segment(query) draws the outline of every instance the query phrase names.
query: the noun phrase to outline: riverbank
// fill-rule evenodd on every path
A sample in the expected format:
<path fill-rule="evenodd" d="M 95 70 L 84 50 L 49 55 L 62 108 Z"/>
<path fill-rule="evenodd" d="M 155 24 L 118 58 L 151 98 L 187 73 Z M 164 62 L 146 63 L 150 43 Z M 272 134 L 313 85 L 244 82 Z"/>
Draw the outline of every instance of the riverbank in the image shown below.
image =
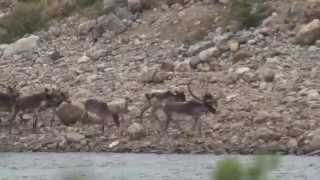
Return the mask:
<path fill-rule="evenodd" d="M 68 92 L 74 104 L 80 104 L 89 98 L 96 98 L 109 103 L 129 97 L 134 101 L 129 104 L 129 112 L 122 122 L 125 130 L 134 123 L 139 121 L 138 116 L 145 101 L 145 93 L 160 89 L 169 90 L 178 90 L 185 92 L 188 100 L 193 99 L 185 86 L 191 79 L 195 79 L 192 89 L 198 97 L 206 90 L 219 100 L 216 115 L 209 114 L 203 117 L 203 137 L 192 136 L 189 130 L 192 122 L 182 117 L 182 132 L 170 123 L 169 138 L 158 142 L 156 136 L 153 132 L 159 129 L 155 123 L 151 121 L 150 113 L 146 113 L 142 130 L 151 132 L 135 141 L 128 135 L 117 137 L 115 127 L 106 128 L 104 135 L 100 135 L 100 126 L 93 122 L 86 125 L 80 125 L 79 121 L 82 110 L 77 111 L 68 119 L 69 112 L 55 121 L 53 127 L 49 126 L 50 110 L 42 112 L 37 134 L 31 131 L 32 121 L 22 124 L 17 120 L 12 135 L 8 134 L 7 122 L 8 114 L 1 112 L 0 151 L 13 152 L 102 152 L 177 153 L 209 153 L 222 154 L 226 153 L 249 154 L 260 152 L 281 152 L 285 154 L 306 154 L 320 149 L 320 40 L 317 33 L 320 26 L 316 16 L 307 22 L 304 16 L 309 10 L 305 1 L 290 1 L 278 0 L 270 2 L 275 12 L 264 20 L 260 26 L 247 29 L 234 29 L 228 26 L 222 26 L 219 22 L 225 15 L 219 11 L 229 4 L 199 1 L 191 1 L 185 4 L 176 3 L 172 5 L 164 4 L 153 9 L 146 9 L 140 19 L 132 15 L 123 4 L 111 3 L 114 13 L 109 11 L 95 19 L 77 13 L 65 18 L 52 20 L 48 29 L 38 31 L 11 44 L 1 44 L 0 49 L 0 84 L 9 84 L 13 81 L 17 82 L 19 90 L 23 96 L 42 91 L 44 87 L 58 87 Z M 311 45 L 303 45 L 298 39 L 312 40 Z M 208 79 L 208 88 L 200 85 L 202 79 Z M 300 32 L 301 28 L 308 33 Z M 30 114 L 25 117 L 30 119 Z"/>

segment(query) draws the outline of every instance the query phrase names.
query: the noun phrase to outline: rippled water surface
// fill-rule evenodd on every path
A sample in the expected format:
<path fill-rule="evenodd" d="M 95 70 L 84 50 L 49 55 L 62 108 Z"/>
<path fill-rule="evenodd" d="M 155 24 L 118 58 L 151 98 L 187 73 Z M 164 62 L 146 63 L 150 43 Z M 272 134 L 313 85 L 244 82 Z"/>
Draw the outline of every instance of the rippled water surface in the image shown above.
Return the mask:
<path fill-rule="evenodd" d="M 61 174 L 65 174 L 74 173 L 84 177 L 90 177 L 90 180 L 182 180 L 205 180 L 210 179 L 210 174 L 215 167 L 215 163 L 224 156 L 206 155 L 166 155 L 144 154 L 125 154 L 81 153 L 0 153 L 0 180 L 60 180 Z M 306 157 L 284 156 L 280 168 L 271 174 L 281 180 L 319 180 L 320 170 L 320 159 L 316 157 Z M 243 163 L 249 162 L 252 157 L 248 156 L 239 156 Z"/>

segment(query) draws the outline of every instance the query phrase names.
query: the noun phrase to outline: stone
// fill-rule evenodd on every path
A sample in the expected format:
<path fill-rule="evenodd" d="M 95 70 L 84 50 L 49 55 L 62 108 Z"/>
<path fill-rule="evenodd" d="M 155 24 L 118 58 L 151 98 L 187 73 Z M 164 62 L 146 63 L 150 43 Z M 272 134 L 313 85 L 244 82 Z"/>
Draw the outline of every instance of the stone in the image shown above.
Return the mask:
<path fill-rule="evenodd" d="M 229 4 L 231 0 L 219 0 L 219 3 L 225 4 Z"/>
<path fill-rule="evenodd" d="M 306 145 L 305 150 L 309 152 L 320 149 L 320 129 L 315 129 L 317 130 L 314 130 L 309 133 L 308 132 L 308 137 L 310 137 L 310 142 Z"/>
<path fill-rule="evenodd" d="M 190 56 L 193 56 L 202 51 L 209 48 L 210 47 L 211 47 L 215 44 L 211 41 L 202 41 L 204 42 L 200 42 L 193 45 L 189 47 L 188 52 L 187 50 L 187 54 Z"/>
<path fill-rule="evenodd" d="M 266 127 L 260 127 L 256 129 L 252 135 L 253 135 L 253 137 L 260 139 L 262 139 L 266 141 L 270 141 L 279 140 L 281 136 L 280 134 L 275 132 L 271 129 Z"/>
<path fill-rule="evenodd" d="M 87 51 L 86 50 L 85 56 L 86 56 L 92 59 L 93 60 L 98 60 L 100 58 L 105 57 L 109 54 L 109 50 L 108 49 L 104 47 L 95 46 L 91 48 Z"/>
<path fill-rule="evenodd" d="M 87 56 L 83 56 L 79 58 L 77 62 L 80 64 L 83 63 L 89 62 L 90 60 L 91 59 Z"/>
<path fill-rule="evenodd" d="M 75 132 L 70 132 L 65 134 L 65 139 L 66 137 L 67 142 L 72 143 L 80 143 L 85 137 L 85 136 L 79 133 Z"/>
<path fill-rule="evenodd" d="M 240 75 L 243 74 L 244 74 L 250 71 L 250 68 L 248 67 L 240 67 L 236 69 L 235 73 Z"/>
<path fill-rule="evenodd" d="M 113 13 L 111 13 L 107 15 L 104 15 L 98 18 L 98 26 L 105 31 L 106 30 L 108 30 L 116 33 L 117 34 L 124 32 L 127 28 L 125 24 L 124 24 L 122 20 Z"/>
<path fill-rule="evenodd" d="M 118 141 L 112 141 L 114 142 L 110 143 L 108 147 L 111 148 L 115 147 L 120 144 L 120 141 L 116 140 Z"/>
<path fill-rule="evenodd" d="M 307 93 L 307 98 L 310 100 L 316 100 L 320 99 L 320 95 L 318 91 L 319 90 L 314 89 L 310 89 L 312 90 L 308 90 Z"/>
<path fill-rule="evenodd" d="M 127 8 L 125 7 L 119 7 L 115 9 L 114 12 L 116 16 L 122 20 L 127 19 L 129 18 L 131 14 Z"/>
<path fill-rule="evenodd" d="M 310 45 L 314 43 L 318 40 L 320 39 L 320 20 L 318 19 L 316 19 L 303 26 L 302 27 L 297 33 L 295 39 L 295 43 L 303 45 Z"/>
<path fill-rule="evenodd" d="M 97 25 L 95 20 L 91 20 L 84 22 L 80 24 L 78 30 L 79 28 L 78 32 L 79 30 L 79 35 L 87 35 L 91 30 L 95 28 L 96 24 Z"/>
<path fill-rule="evenodd" d="M 192 69 L 196 69 L 199 64 L 201 63 L 201 59 L 197 56 L 192 56 L 194 57 L 187 58 L 189 59 L 185 61 L 189 61 L 189 64 Z"/>
<path fill-rule="evenodd" d="M 165 61 L 166 62 L 162 62 L 160 68 L 162 71 L 169 72 L 173 72 L 175 67 L 175 64 L 173 62 Z"/>
<path fill-rule="evenodd" d="M 59 118 L 62 123 L 63 124 L 69 126 L 74 124 L 78 121 L 80 121 L 82 116 L 84 112 L 83 109 L 78 106 L 71 104 L 62 104 L 57 110 L 56 114 L 58 118 Z"/>
<path fill-rule="evenodd" d="M 266 82 L 270 82 L 274 81 L 275 77 L 275 72 L 269 69 L 262 71 L 261 75 L 263 80 Z"/>
<path fill-rule="evenodd" d="M 10 56 L 24 52 L 34 52 L 38 47 L 38 43 L 40 38 L 38 36 L 32 35 L 31 36 L 24 38 L 22 38 L 18 40 L 14 43 L 9 45 L 4 51 L 3 55 L 6 57 Z"/>
<path fill-rule="evenodd" d="M 139 12 L 143 11 L 143 0 L 128 0 L 128 8 L 131 12 L 135 13 L 133 12 Z"/>
<path fill-rule="evenodd" d="M 209 61 L 207 60 L 211 57 L 218 57 L 220 55 L 221 51 L 216 47 L 212 47 L 212 48 L 207 49 L 200 52 L 198 56 L 199 57 L 201 61 Z"/>
<path fill-rule="evenodd" d="M 154 77 L 153 78 L 153 82 L 156 83 L 161 83 L 165 81 L 166 80 L 174 79 L 173 78 L 173 73 L 171 72 L 157 71 Z"/>
<path fill-rule="evenodd" d="M 144 128 L 142 124 L 138 123 L 134 122 L 136 123 L 134 123 L 129 126 L 127 131 L 128 131 L 129 136 L 131 140 L 137 140 L 141 139 L 146 136 L 145 128 Z"/>
<path fill-rule="evenodd" d="M 116 7 L 116 0 L 104 0 L 103 3 L 103 12 L 106 14 L 108 14 L 113 11 Z"/>
<path fill-rule="evenodd" d="M 175 67 L 175 71 L 178 72 L 191 72 L 191 68 L 190 63 L 189 61 L 184 61 L 176 63 Z"/>
<path fill-rule="evenodd" d="M 232 40 L 228 42 L 230 50 L 234 52 L 239 50 L 240 45 L 238 41 Z"/>
<path fill-rule="evenodd" d="M 140 81 L 144 83 L 150 83 L 152 82 L 154 77 L 157 70 L 156 68 L 147 68 L 143 69 L 140 75 Z"/>

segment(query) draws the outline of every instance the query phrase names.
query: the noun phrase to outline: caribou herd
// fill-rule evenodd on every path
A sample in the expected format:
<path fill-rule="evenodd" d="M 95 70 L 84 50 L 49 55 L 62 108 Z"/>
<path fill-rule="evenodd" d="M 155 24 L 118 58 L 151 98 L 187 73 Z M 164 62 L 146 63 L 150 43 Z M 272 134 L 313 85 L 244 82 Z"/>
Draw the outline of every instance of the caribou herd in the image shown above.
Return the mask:
<path fill-rule="evenodd" d="M 193 131 L 200 135 L 201 133 L 201 117 L 209 113 L 215 114 L 216 113 L 218 97 L 213 95 L 208 92 L 208 87 L 209 81 L 203 81 L 205 92 L 199 97 L 192 91 L 191 84 L 196 79 L 191 79 L 186 85 L 191 98 L 188 100 L 185 92 L 176 90 L 155 90 L 145 93 L 144 96 L 145 101 L 138 115 L 139 122 L 143 124 L 144 113 L 149 109 L 151 109 L 150 117 L 148 118 L 148 122 L 157 124 L 160 135 L 167 135 L 167 131 L 170 124 L 180 124 L 176 122 L 190 118 L 192 122 L 192 131 Z M 51 109 L 53 113 L 50 122 L 50 126 L 52 126 L 55 119 L 56 111 L 62 103 L 72 104 L 69 93 L 57 88 L 45 88 L 40 92 L 28 95 L 22 95 L 16 85 L 2 85 L 4 90 L 0 92 L 0 111 L 10 113 L 9 117 L 7 118 L 9 133 L 12 134 L 13 124 L 17 117 L 20 119 L 21 125 L 25 120 L 23 114 L 32 114 L 33 130 L 37 129 L 37 124 L 39 120 L 39 112 Z M 121 124 L 124 120 L 124 114 L 129 113 L 129 105 L 134 101 L 129 97 L 125 97 L 124 107 L 113 106 L 101 99 L 90 98 L 82 102 L 83 110 L 79 120 L 81 122 L 82 119 L 88 117 L 88 114 L 92 114 L 96 116 L 101 124 L 101 131 L 104 132 L 106 123 L 111 120 L 116 127 L 120 128 Z M 159 116 L 159 112 L 161 112 L 164 118 L 160 120 Z M 179 130 L 182 131 L 182 128 L 178 125 Z"/>

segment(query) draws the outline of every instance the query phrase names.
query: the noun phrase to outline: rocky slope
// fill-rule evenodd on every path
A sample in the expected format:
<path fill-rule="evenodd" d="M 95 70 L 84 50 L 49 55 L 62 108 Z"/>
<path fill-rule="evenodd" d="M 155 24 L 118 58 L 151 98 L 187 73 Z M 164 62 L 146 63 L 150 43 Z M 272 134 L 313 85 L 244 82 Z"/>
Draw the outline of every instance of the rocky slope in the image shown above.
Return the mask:
<path fill-rule="evenodd" d="M 78 123 L 69 127 L 61 124 L 57 118 L 55 127 L 50 127 L 46 117 L 50 113 L 43 113 L 42 123 L 38 133 L 31 132 L 31 124 L 16 126 L 13 135 L 9 136 L 6 128 L 7 122 L 2 120 L 0 136 L 0 151 L 59 151 L 147 152 L 168 153 L 174 152 L 213 153 L 255 153 L 261 151 L 303 154 L 315 151 L 320 147 L 320 91 L 320 42 L 316 41 L 312 46 L 302 46 L 295 43 L 297 31 L 302 23 L 300 6 L 290 2 L 274 1 L 273 5 L 279 8 L 260 27 L 228 33 L 215 22 L 219 17 L 218 10 L 224 5 L 205 2 L 192 2 L 185 6 L 175 4 L 170 7 L 163 5 L 153 10 L 146 10 L 141 18 L 137 19 L 127 11 L 126 7 L 117 7 L 113 12 L 99 17 L 97 21 L 83 18 L 78 14 L 52 23 L 48 30 L 37 32 L 10 45 L 1 45 L 0 75 L 2 84 L 14 80 L 18 82 L 24 95 L 36 91 L 40 91 L 42 87 L 59 87 L 69 91 L 72 99 L 75 103 L 81 103 L 87 98 L 99 98 L 109 102 L 129 96 L 134 100 L 130 107 L 130 112 L 123 123 L 127 127 L 138 119 L 136 118 L 144 101 L 144 93 L 156 89 L 183 89 L 191 99 L 186 89 L 186 83 L 192 78 L 198 79 L 209 78 L 210 82 L 208 92 L 220 97 L 217 115 L 209 115 L 204 118 L 204 134 L 200 137 L 189 135 L 188 130 L 191 122 L 187 121 L 181 122 L 187 132 L 180 132 L 173 127 L 169 128 L 169 138 L 159 141 L 154 133 L 156 127 L 147 116 L 144 120 L 144 127 L 148 133 L 138 139 L 131 139 L 129 135 L 118 137 L 115 127 L 111 127 L 101 136 L 98 124 L 82 125 Z M 162 71 L 160 65 L 165 62 L 173 67 Z M 195 84 L 193 89 L 199 94 L 203 93 L 203 89 Z M 292 17 L 287 14 L 284 9 L 290 9 Z M 199 39 L 200 34 L 205 34 L 204 39 Z M 158 69 L 161 73 L 154 74 Z"/>

